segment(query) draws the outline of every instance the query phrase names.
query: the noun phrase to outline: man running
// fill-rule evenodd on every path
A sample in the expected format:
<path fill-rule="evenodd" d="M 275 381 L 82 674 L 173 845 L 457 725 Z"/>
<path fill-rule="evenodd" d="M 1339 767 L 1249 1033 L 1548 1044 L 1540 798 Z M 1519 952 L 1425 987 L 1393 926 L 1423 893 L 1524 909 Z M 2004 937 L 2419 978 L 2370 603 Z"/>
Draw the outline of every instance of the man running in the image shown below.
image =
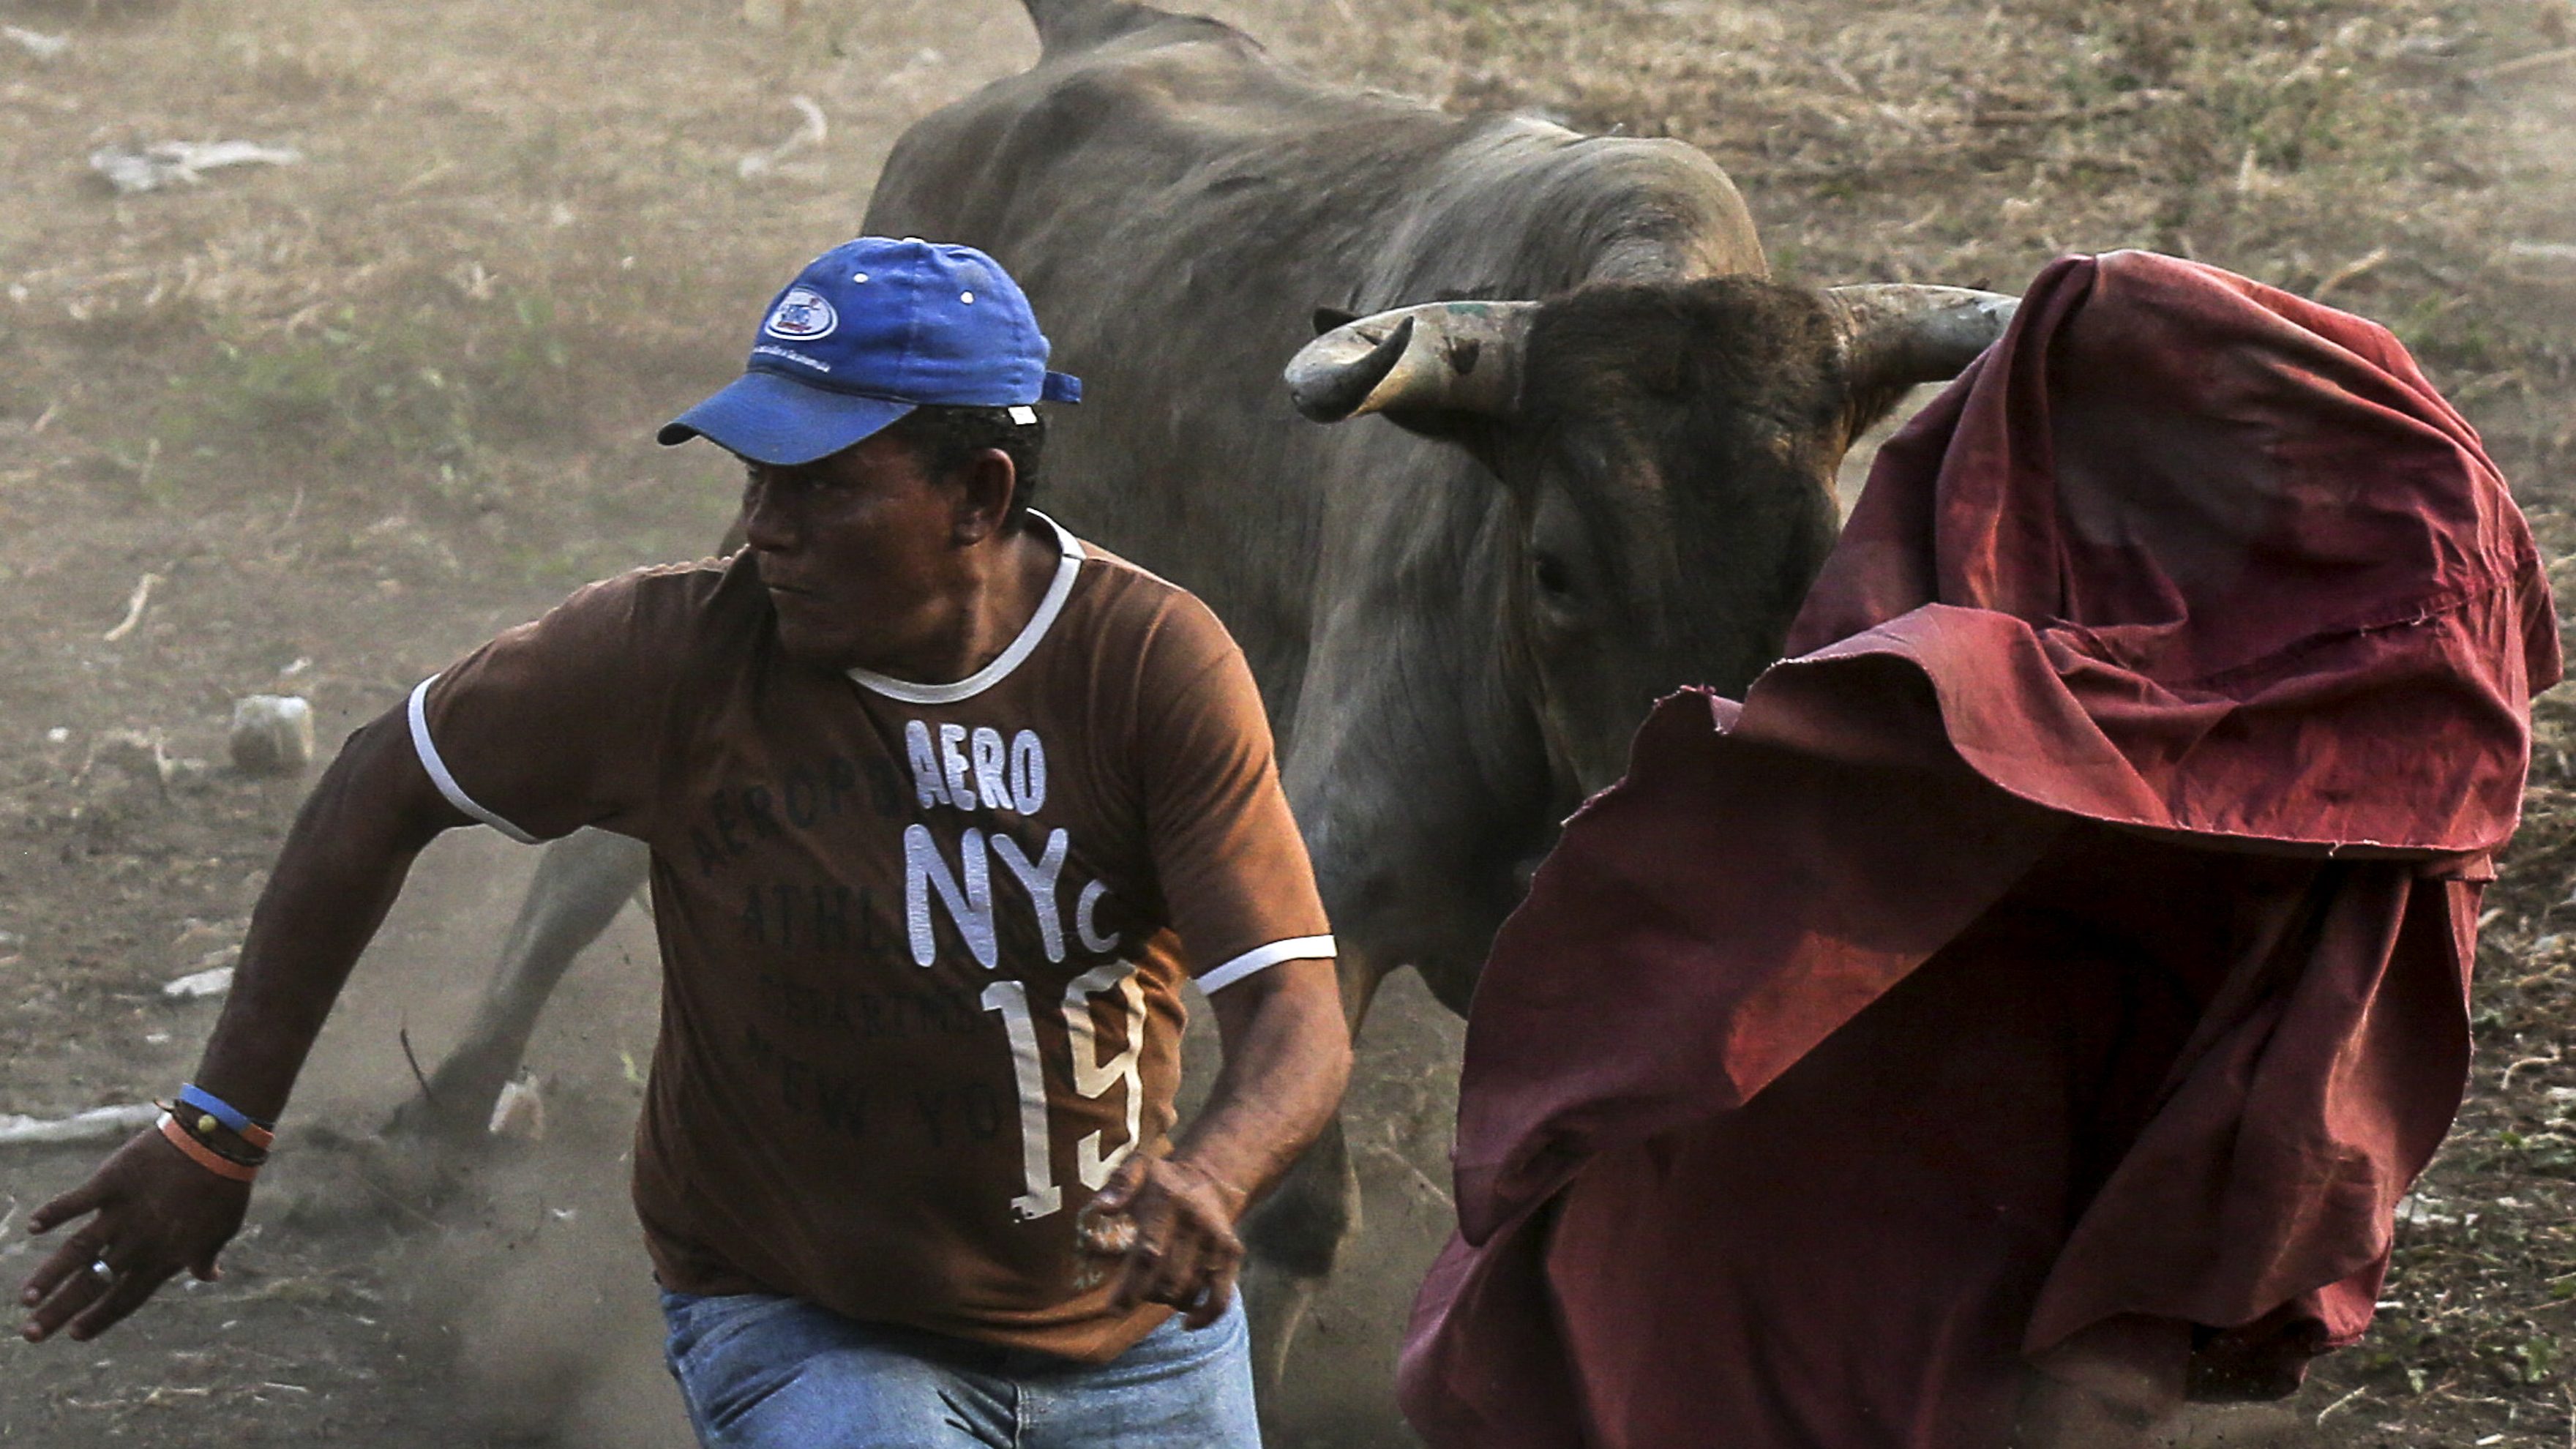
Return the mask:
<path fill-rule="evenodd" d="M 478 821 L 528 841 L 595 825 L 648 843 L 665 979 L 662 1027 L 637 1139 L 633 1192 L 670 1321 L 669 1356 L 701 1439 L 715 1445 L 1227 1445 L 1256 1443 L 1233 1225 L 1333 1112 L 1350 1062 L 1324 914 L 1277 779 L 1260 696 L 1233 640 L 1190 594 L 1091 547 L 1026 505 L 1044 435 L 1036 403 L 1077 400 L 1012 279 L 974 249 L 863 237 L 818 257 L 770 304 L 743 376 L 661 430 L 666 445 L 703 435 L 744 460 L 747 548 L 727 559 L 644 570 L 595 585 L 469 655 L 352 737 L 303 809 L 252 923 L 235 986 L 199 1069 L 168 1116 L 30 1219 L 35 1232 L 87 1217 L 26 1284 L 27 1338 L 94 1337 L 184 1268 L 211 1279 L 308 1048 L 418 851 L 441 830 Z M 1204 1113 L 1172 1143 L 1184 976 L 1193 974 L 1215 1009 L 1226 1061 Z"/>

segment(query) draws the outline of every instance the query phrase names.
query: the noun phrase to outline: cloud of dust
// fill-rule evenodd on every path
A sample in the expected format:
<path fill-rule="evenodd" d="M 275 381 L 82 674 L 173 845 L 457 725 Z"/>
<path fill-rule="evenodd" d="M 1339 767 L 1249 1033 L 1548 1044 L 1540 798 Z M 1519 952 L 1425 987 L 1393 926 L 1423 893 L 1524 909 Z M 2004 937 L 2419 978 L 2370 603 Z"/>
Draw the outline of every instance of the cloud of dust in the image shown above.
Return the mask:
<path fill-rule="evenodd" d="M 335 1127 L 353 1141 L 334 1172 L 318 1174 L 285 1209 L 291 1232 L 320 1235 L 355 1219 L 391 1227 L 398 1246 L 375 1259 L 387 1303 L 401 1305 L 414 1353 L 452 1373 L 459 1416 L 509 1438 L 538 1438 L 574 1449 L 685 1449 L 694 1442 L 662 1356 L 663 1326 L 647 1259 L 627 1195 L 629 1144 L 657 1014 L 657 965 L 648 924 L 631 911 L 567 974 L 528 1054 L 545 1104 L 546 1134 L 536 1142 L 499 1142 L 473 1156 L 443 1156 L 425 1145 L 366 1140 L 416 1090 L 398 1035 L 407 1033 L 423 1069 L 432 1069 L 463 1028 L 524 888 L 535 854 L 476 831 L 446 838 L 425 855 L 394 914 L 352 981 L 298 1090 L 298 1118 Z"/>
<path fill-rule="evenodd" d="M 574 1150 L 513 1164 L 487 1178 L 482 1190 L 519 1212 L 516 1225 L 501 1214 L 480 1233 L 450 1236 L 418 1264 L 426 1280 L 450 1297 L 434 1311 L 455 1338 L 457 1376 L 480 1416 L 506 1435 L 545 1437 L 570 1449 L 687 1449 L 694 1443 L 676 1387 L 663 1366 L 663 1324 L 635 1224 L 625 1202 L 623 1162 L 587 1142 Z"/>

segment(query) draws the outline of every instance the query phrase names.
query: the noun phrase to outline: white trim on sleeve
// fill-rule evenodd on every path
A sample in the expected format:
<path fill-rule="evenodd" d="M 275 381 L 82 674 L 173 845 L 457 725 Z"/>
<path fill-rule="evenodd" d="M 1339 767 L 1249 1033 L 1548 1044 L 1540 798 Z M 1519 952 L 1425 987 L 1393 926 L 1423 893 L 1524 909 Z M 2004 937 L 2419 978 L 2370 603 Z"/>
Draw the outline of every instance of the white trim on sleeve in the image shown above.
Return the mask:
<path fill-rule="evenodd" d="M 526 844 L 540 843 L 538 839 L 472 799 L 454 777 L 432 741 L 427 722 L 425 703 L 427 692 L 440 676 L 434 675 L 419 684 L 410 694 L 407 712 L 411 739 L 420 762 L 444 797 L 460 811 L 516 841 Z"/>
<path fill-rule="evenodd" d="M 1212 994 L 1281 962 L 1302 959 L 1334 959 L 1337 954 L 1335 938 L 1329 934 L 1278 941 L 1246 951 L 1229 961 L 1196 977 L 1196 983 L 1203 993 Z"/>

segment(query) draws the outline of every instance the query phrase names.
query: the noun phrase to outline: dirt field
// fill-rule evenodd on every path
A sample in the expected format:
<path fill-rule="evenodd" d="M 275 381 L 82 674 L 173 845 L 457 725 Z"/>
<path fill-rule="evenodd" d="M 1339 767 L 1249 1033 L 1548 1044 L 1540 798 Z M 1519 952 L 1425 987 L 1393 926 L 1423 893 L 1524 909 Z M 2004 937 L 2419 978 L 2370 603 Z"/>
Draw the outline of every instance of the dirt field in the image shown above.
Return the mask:
<path fill-rule="evenodd" d="M 853 230 L 884 149 L 909 120 L 1034 54 L 1010 0 L 588 0 L 400 6 L 381 0 L 0 0 L 0 226 L 0 1112 L 50 1116 L 166 1092 L 193 1062 L 214 1004 L 165 1000 L 162 982 L 223 959 L 304 786 L 182 765 L 166 789 L 93 759 L 110 731 L 155 732 L 178 760 L 218 759 L 231 700 L 275 689 L 311 698 L 327 745 L 465 647 L 602 572 L 703 551 L 723 529 L 736 481 L 709 451 L 654 449 L 650 427 L 734 372 L 747 318 L 797 263 Z M 1255 0 L 1211 6 L 1300 63 L 1473 108 L 1531 108 L 1591 129 L 1683 135 L 1739 178 L 1783 272 L 1819 282 L 1922 279 L 2016 289 L 2054 253 L 2135 245 L 2189 253 L 2388 321 L 2481 426 L 2562 563 L 2576 540 L 2576 8 L 2566 0 L 1938 0 L 1895 8 L 1834 0 Z M 402 1037 L 428 1062 L 453 1038 L 531 860 L 483 832 L 435 847 L 326 1035 L 224 1284 L 173 1289 L 134 1322 L 92 1345 L 0 1346 L 0 1443 L 682 1446 L 620 1160 L 652 1029 L 651 938 L 633 914 L 577 968 L 533 1051 L 550 1130 L 478 1164 L 434 1166 L 349 1145 L 413 1090 Z M 2545 701 L 2531 822 L 2491 903 L 2471 1104 L 2410 1213 L 2378 1330 L 2286 1406 L 2202 1417 L 2190 1443 L 2576 1445 L 2576 1061 L 2562 1058 L 2576 1003 L 2576 704 Z M 1388 1403 L 1393 1330 L 1446 1221 L 1448 1077 L 1461 1031 L 1405 981 L 1369 1025 L 1354 1116 L 1369 1217 L 1364 1247 L 1311 1328 L 1291 1404 L 1291 1444 L 1405 1444 Z M 264 142 L 299 156 L 123 197 L 89 169 L 93 150 L 169 140 Z M 0 1150 L 0 1280 L 35 1262 L 15 1224 L 96 1158 L 88 1147 Z M 157 579 L 133 628 L 111 639 L 144 576 Z"/>

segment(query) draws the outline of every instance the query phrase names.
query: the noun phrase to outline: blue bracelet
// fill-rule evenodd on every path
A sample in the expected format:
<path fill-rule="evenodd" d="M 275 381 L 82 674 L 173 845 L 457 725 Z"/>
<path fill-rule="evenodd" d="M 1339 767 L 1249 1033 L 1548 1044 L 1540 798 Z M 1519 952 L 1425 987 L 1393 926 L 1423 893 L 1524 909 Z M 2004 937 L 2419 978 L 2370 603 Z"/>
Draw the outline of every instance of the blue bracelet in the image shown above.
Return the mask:
<path fill-rule="evenodd" d="M 233 1132 L 248 1139 L 254 1132 L 264 1137 L 273 1131 L 274 1123 L 252 1118 L 213 1094 L 193 1084 L 183 1084 L 178 1097 L 180 1102 L 210 1115 Z"/>

